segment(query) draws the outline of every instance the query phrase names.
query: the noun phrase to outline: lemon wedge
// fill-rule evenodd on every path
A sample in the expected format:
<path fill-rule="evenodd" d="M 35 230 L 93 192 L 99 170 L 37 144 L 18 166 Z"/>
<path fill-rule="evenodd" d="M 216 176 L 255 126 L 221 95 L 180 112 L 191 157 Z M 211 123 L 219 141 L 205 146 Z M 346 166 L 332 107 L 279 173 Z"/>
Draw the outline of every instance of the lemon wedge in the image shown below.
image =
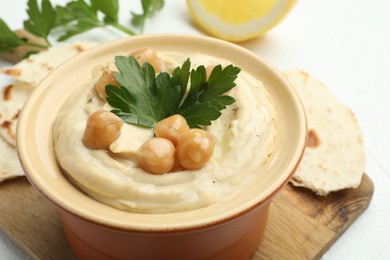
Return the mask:
<path fill-rule="evenodd" d="M 251 39 L 262 35 L 276 25 L 287 15 L 294 5 L 297 0 L 209 0 L 187 0 L 187 5 L 191 15 L 198 25 L 213 36 L 226 40 L 234 42 L 239 42 Z"/>

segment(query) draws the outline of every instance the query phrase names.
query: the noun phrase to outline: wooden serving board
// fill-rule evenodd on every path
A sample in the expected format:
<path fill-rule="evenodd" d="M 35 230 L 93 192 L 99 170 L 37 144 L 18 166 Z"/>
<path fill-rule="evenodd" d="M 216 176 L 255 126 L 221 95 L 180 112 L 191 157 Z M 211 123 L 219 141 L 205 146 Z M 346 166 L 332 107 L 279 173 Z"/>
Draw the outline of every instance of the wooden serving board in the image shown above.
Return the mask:
<path fill-rule="evenodd" d="M 318 196 L 307 190 L 289 185 L 276 197 L 271 205 L 269 218 L 263 241 L 251 259 L 319 259 L 336 240 L 362 213 L 368 206 L 373 195 L 374 187 L 372 181 L 365 174 L 361 184 L 357 190 L 345 190 L 323 197 Z M 0 184 L 0 228 L 19 246 L 30 256 L 34 259 L 75 259 L 67 244 L 59 219 L 54 208 L 30 185 L 25 177 L 20 177 Z"/>

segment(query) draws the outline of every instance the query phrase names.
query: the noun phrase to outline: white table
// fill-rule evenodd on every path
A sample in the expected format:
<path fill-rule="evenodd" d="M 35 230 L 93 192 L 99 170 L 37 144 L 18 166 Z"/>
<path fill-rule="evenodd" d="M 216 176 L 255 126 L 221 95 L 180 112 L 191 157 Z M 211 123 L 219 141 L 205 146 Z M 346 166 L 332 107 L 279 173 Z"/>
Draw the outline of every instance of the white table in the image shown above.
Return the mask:
<path fill-rule="evenodd" d="M 284 21 L 262 38 L 241 44 L 261 56 L 280 69 L 302 68 L 327 84 L 337 97 L 354 111 L 363 130 L 367 155 L 367 163 L 366 172 L 374 182 L 375 190 L 373 199 L 368 209 L 363 214 L 330 249 L 322 259 L 390 259 L 390 104 L 390 1 L 386 0 L 365 1 L 361 0 L 319 0 L 315 1 L 299 0 L 295 7 Z M 189 15 L 184 1 L 166 0 L 165 8 L 152 20 L 146 22 L 145 33 L 163 33 L 170 32 L 200 35 L 204 33 L 194 26 Z M 0 16 L 14 29 L 20 28 L 25 17 L 26 0 L 16 0 L 10 1 L 0 0 Z M 0 232 L 0 259 L 22 259 L 27 257 Z M 104 31 L 99 29 L 75 38 L 102 42 L 124 36 L 114 31 Z M 121 6 L 120 20 L 126 24 L 129 20 L 129 10 L 140 11 L 139 1 L 120 0 Z M 53 3 L 63 3 L 68 1 L 62 0 L 52 0 Z M 6 81 L 5 77 L 0 77 L 0 83 Z M 0 67 L 8 64 L 0 62 Z"/>

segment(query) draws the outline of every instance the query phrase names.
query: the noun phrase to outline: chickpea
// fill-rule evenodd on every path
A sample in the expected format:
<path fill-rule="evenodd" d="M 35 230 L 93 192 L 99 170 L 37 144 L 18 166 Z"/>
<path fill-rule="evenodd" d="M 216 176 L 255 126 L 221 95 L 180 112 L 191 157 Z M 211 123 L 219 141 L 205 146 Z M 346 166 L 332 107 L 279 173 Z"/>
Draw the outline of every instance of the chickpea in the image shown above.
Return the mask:
<path fill-rule="evenodd" d="M 84 145 L 90 149 L 108 149 L 111 143 L 115 141 L 119 137 L 121 128 L 123 124 L 122 120 L 114 114 L 108 111 L 104 110 L 99 110 L 90 115 L 87 121 L 82 141 L 83 141 Z"/>
<path fill-rule="evenodd" d="M 131 53 L 130 56 L 133 56 L 137 60 L 139 65 L 142 67 L 145 62 L 148 62 L 154 69 L 156 73 L 160 72 L 161 70 L 161 63 L 160 59 L 157 54 L 153 49 L 149 48 L 144 48 L 142 49 L 141 49 Z"/>
<path fill-rule="evenodd" d="M 174 156 L 175 160 L 173 168 L 172 167 L 171 172 L 175 172 L 180 171 L 184 168 L 180 165 L 180 163 L 178 159 L 178 153 L 176 149 L 175 152 Z"/>
<path fill-rule="evenodd" d="M 155 127 L 155 133 L 156 137 L 160 137 L 165 138 L 171 141 L 175 147 L 176 147 L 178 139 L 179 139 L 180 135 L 190 130 L 190 128 L 187 123 L 184 117 L 178 114 L 175 114 L 158 122 Z"/>
<path fill-rule="evenodd" d="M 151 138 L 146 141 L 137 151 L 137 158 L 139 167 L 150 173 L 157 174 L 162 174 L 170 172 L 173 168 L 175 164 L 175 148 L 170 140 L 162 138 Z"/>
<path fill-rule="evenodd" d="M 213 135 L 208 132 L 204 130 L 198 129 L 192 129 L 187 132 L 181 135 L 179 138 L 177 146 L 178 155 L 178 159 L 180 163 L 184 168 L 192 170 L 199 169 L 205 165 L 211 157 L 214 150 L 215 142 Z"/>
<path fill-rule="evenodd" d="M 105 100 L 107 96 L 105 89 L 106 85 L 111 85 L 120 86 L 120 84 L 115 78 L 115 72 L 107 69 L 104 69 L 102 74 L 97 82 L 95 86 L 95 88 L 98 94 L 101 98 Z"/>

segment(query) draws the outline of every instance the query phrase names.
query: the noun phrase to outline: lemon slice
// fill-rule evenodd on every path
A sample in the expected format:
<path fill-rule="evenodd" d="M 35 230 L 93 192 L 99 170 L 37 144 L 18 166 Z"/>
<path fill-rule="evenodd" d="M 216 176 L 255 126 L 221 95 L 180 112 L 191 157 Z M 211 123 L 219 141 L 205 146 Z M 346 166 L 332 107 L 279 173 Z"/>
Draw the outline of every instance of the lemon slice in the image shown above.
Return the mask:
<path fill-rule="evenodd" d="M 202 28 L 213 36 L 230 41 L 237 42 L 248 40 L 262 35 L 267 31 L 279 23 L 288 13 L 294 5 L 297 0 L 209 0 L 187 0 L 187 5 L 191 15 L 198 24 Z"/>

